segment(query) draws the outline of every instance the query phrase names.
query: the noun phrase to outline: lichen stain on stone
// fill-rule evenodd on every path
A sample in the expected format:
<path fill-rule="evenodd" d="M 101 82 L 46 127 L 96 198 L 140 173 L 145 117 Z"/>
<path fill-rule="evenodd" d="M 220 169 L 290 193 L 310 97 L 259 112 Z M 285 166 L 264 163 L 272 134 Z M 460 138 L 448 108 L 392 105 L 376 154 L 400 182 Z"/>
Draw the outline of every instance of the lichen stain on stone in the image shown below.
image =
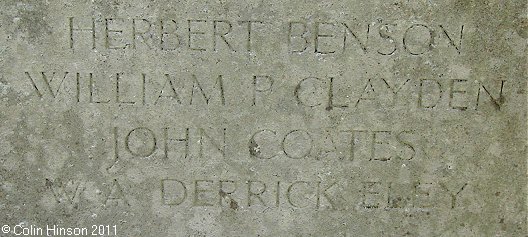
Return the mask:
<path fill-rule="evenodd" d="M 25 2 L 16 4 L 17 14 L 14 20 L 17 30 L 24 33 L 24 37 L 31 43 L 37 43 L 42 36 L 49 35 L 52 33 L 52 29 L 49 25 L 47 21 L 48 7 L 44 1 L 31 1 L 28 3 Z"/>

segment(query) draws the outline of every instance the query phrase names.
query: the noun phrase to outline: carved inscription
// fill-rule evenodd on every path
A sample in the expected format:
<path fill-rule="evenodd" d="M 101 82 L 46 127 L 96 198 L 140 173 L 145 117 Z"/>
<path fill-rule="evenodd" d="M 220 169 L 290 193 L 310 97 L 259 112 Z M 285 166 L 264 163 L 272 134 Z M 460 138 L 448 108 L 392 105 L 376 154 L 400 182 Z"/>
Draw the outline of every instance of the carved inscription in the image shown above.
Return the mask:
<path fill-rule="evenodd" d="M 189 160 L 200 159 L 233 159 L 232 155 L 242 150 L 247 151 L 247 157 L 251 159 L 272 161 L 281 159 L 296 160 L 333 160 L 345 162 L 361 161 L 378 162 L 399 162 L 420 159 L 423 155 L 424 149 L 420 134 L 413 130 L 397 130 L 345 129 L 338 130 L 327 128 L 314 130 L 296 129 L 281 131 L 270 129 L 262 129 L 254 132 L 247 139 L 247 147 L 235 147 L 231 146 L 240 138 L 235 137 L 232 128 L 176 127 L 146 127 L 113 127 L 110 138 L 105 140 L 112 141 L 113 155 L 115 162 L 122 158 L 145 158 L 149 157 L 161 159 Z"/>
<path fill-rule="evenodd" d="M 161 180 L 161 198 L 162 204 L 170 207 L 185 206 L 201 207 L 212 206 L 234 209 L 257 207 L 267 207 L 271 208 L 288 207 L 298 209 L 307 209 L 341 211 L 354 209 L 358 211 L 381 210 L 389 211 L 400 209 L 411 209 L 415 212 L 430 212 L 435 208 L 440 208 L 439 204 L 450 209 L 459 208 L 460 204 L 456 199 L 463 198 L 464 190 L 469 185 L 465 182 L 456 188 L 447 188 L 445 183 L 437 182 L 428 182 L 418 181 L 411 183 L 397 183 L 389 181 L 351 181 L 355 186 L 348 186 L 349 190 L 345 190 L 341 181 L 327 182 L 305 180 L 287 181 L 236 180 L 222 179 L 209 179 L 185 180 L 168 178 Z M 360 195 L 347 195 L 347 193 L 355 193 Z"/>
<path fill-rule="evenodd" d="M 131 205 L 128 200 L 128 195 L 123 187 L 117 179 L 113 179 L 106 183 L 100 184 L 95 184 L 91 181 L 71 180 L 63 181 L 59 179 L 45 179 L 45 187 L 51 192 L 56 202 L 56 204 L 70 212 L 80 208 L 79 206 L 84 204 L 89 200 L 95 198 L 100 204 L 106 208 L 130 206 Z M 95 194 L 95 197 L 87 196 L 91 194 Z"/>
<path fill-rule="evenodd" d="M 361 2 L 361 8 L 326 11 L 326 6 L 343 3 L 314 2 L 314 9 L 285 5 L 284 9 L 273 9 L 275 2 L 214 2 L 220 10 L 179 8 L 181 3 L 170 2 L 175 10 L 155 9 L 157 1 L 142 1 L 140 10 L 105 9 L 117 3 L 91 2 L 101 8 L 41 16 L 47 33 L 33 35 L 36 27 L 11 14 L 22 14 L 25 3 L 6 9 L 5 17 L 16 26 L 0 36 L 7 45 L 0 50 L 8 53 L 0 62 L 11 67 L 1 69 L 0 95 L 6 107 L 5 126 L 15 132 L 2 131 L 0 144 L 2 179 L 7 179 L 0 195 L 13 203 L 12 187 L 22 187 L 18 181 L 10 182 L 11 171 L 29 167 L 27 173 L 38 177 L 41 198 L 24 200 L 65 214 L 117 219 L 137 229 L 139 218 L 155 217 L 161 224 L 172 223 L 170 231 L 188 228 L 181 235 L 229 235 L 232 227 L 224 225 L 219 232 L 208 232 L 210 226 L 249 220 L 258 224 L 282 219 L 277 230 L 270 228 L 232 236 L 292 235 L 280 228 L 316 223 L 306 231 L 321 227 L 322 223 L 344 237 L 361 228 L 384 229 L 372 236 L 398 235 L 403 225 L 412 226 L 426 218 L 447 226 L 454 232 L 421 232 L 415 236 L 458 236 L 473 233 L 479 215 L 488 217 L 499 208 L 519 210 L 519 202 L 513 198 L 519 190 L 505 193 L 504 180 L 494 183 L 499 172 L 520 170 L 516 157 L 522 153 L 518 131 L 526 117 L 523 108 L 526 91 L 523 74 L 512 72 L 521 67 L 502 55 L 506 52 L 518 61 L 525 32 L 523 27 L 501 29 L 497 35 L 509 39 L 508 43 L 495 47 L 482 27 L 517 25 L 509 20 L 496 24 L 474 19 L 462 10 L 461 17 L 436 17 L 436 0 Z M 458 1 L 453 9 L 465 9 L 479 4 Z M 361 15 L 357 13 L 371 4 L 382 8 Z M 251 6 L 262 10 L 246 13 L 240 6 Z M 510 233 L 489 231 L 489 235 L 506 236 Z M 503 230 L 515 225 L 512 217 L 504 226 Z M 496 14 L 476 7 L 478 14 Z M 66 9 L 74 7 L 72 3 L 63 3 Z M 500 203 L 489 204 L 501 195 Z M 158 230 L 144 233 L 158 236 Z M 386 9 L 402 11 L 394 15 Z M 127 231 L 124 236 L 138 235 Z"/>
<path fill-rule="evenodd" d="M 393 22 L 385 22 L 381 18 L 369 23 L 363 23 L 355 21 L 317 21 L 295 20 L 284 22 L 273 22 L 258 20 L 237 19 L 233 20 L 219 19 L 156 19 L 134 18 L 105 18 L 67 17 L 68 37 L 67 42 L 69 49 L 81 49 L 132 50 L 140 49 L 168 51 L 181 50 L 200 52 L 220 52 L 243 53 L 252 52 L 264 42 L 287 38 L 288 54 L 308 53 L 319 54 L 341 54 L 349 52 L 360 55 L 375 54 L 385 56 L 404 54 L 417 56 L 430 52 L 437 46 L 441 46 L 443 51 L 451 51 L 461 55 L 463 46 L 464 25 L 447 26 L 443 24 L 430 24 L 422 23 L 404 24 Z M 271 30 L 275 27 L 281 28 L 280 33 Z"/>
<path fill-rule="evenodd" d="M 415 157 L 420 148 L 416 142 L 416 135 L 414 131 L 367 130 L 359 129 L 355 129 L 334 131 L 330 129 L 320 131 L 312 132 L 302 129 L 291 130 L 284 133 L 269 129 L 264 129 L 254 133 L 248 143 L 250 156 L 262 160 L 284 158 L 295 159 L 312 159 L 316 160 L 332 158 L 343 161 L 365 160 L 372 161 L 411 160 Z"/>
<path fill-rule="evenodd" d="M 204 76 L 195 74 L 177 75 L 167 73 L 163 74 L 152 74 L 142 73 L 132 74 L 116 73 L 109 75 L 100 75 L 93 73 L 46 71 L 39 72 L 24 72 L 24 77 L 38 98 L 53 102 L 65 102 L 96 104 L 117 104 L 143 106 L 211 106 L 215 107 L 232 106 L 261 106 L 266 104 L 266 98 L 277 96 L 290 96 L 300 107 L 319 108 L 328 110 L 337 109 L 367 109 L 371 106 L 388 108 L 409 107 L 421 109 L 447 109 L 459 111 L 476 110 L 483 106 L 493 108 L 499 111 L 507 99 L 507 80 L 497 80 L 489 82 L 467 79 L 443 79 L 421 78 L 400 79 L 339 77 L 309 77 L 295 79 L 299 82 L 286 94 L 276 94 L 275 75 L 256 75 L 252 76 L 238 75 L 227 77 L 221 74 Z M 247 93 L 248 98 L 240 97 L 234 88 L 247 87 L 252 88 L 252 93 Z M 341 86 L 346 86 L 346 91 L 341 90 L 338 95 L 335 88 L 337 83 Z M 124 86 L 129 90 L 123 91 Z"/>

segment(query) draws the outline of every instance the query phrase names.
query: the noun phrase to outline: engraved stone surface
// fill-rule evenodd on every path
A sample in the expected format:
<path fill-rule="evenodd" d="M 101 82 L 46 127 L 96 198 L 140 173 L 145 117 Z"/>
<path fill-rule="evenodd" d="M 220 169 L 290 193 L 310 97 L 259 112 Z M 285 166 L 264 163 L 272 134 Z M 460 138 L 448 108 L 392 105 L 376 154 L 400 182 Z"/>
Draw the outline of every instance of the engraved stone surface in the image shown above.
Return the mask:
<path fill-rule="evenodd" d="M 527 236 L 527 63 L 528 13 L 526 0 L 502 0 L 274 1 L 75 0 L 1 0 L 0 5 L 0 236 L 7 236 L 221 236 Z"/>

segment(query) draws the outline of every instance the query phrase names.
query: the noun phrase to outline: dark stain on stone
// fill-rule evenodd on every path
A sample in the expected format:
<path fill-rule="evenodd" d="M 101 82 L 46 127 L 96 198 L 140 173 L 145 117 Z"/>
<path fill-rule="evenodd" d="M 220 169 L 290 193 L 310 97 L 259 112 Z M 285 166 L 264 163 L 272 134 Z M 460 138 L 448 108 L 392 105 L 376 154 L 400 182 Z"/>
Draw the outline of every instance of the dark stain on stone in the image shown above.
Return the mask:
<path fill-rule="evenodd" d="M 234 210 L 238 210 L 238 203 L 232 199 L 230 201 L 230 208 Z"/>
<path fill-rule="evenodd" d="M 46 178 L 45 184 L 46 188 L 51 189 L 53 185 L 52 181 Z"/>
<path fill-rule="evenodd" d="M 62 122 L 66 130 L 67 138 L 64 142 L 71 150 L 76 157 L 84 157 L 84 141 L 83 137 L 84 131 L 84 125 L 83 121 L 78 114 L 78 111 L 72 109 L 63 113 L 63 117 Z"/>
<path fill-rule="evenodd" d="M 528 18 L 521 18 L 517 20 L 517 28 L 516 30 L 519 36 L 523 38 L 528 38 Z"/>
<path fill-rule="evenodd" d="M 254 139 L 251 139 L 249 143 L 249 151 L 252 156 L 259 156 L 260 154 L 260 150 L 258 145 Z"/>
<path fill-rule="evenodd" d="M 27 38 L 29 42 L 34 43 L 38 42 L 41 37 L 52 33 L 52 29 L 48 24 L 47 15 L 49 11 L 47 6 L 44 1 L 30 1 L 32 2 L 17 5 L 18 15 L 20 19 L 18 23 L 18 29 L 23 33 L 27 34 Z"/>
<path fill-rule="evenodd" d="M 28 140 L 28 138 L 31 133 L 30 129 L 27 123 L 26 116 L 25 114 L 22 114 L 21 118 L 17 123 L 15 132 L 11 135 L 9 137 L 9 141 L 10 139 L 12 146 L 13 144 L 13 150 L 16 155 L 23 155 L 27 152 L 32 148 L 32 146 Z"/>
<path fill-rule="evenodd" d="M 227 193 L 225 193 L 222 189 L 221 191 L 220 189 L 219 194 L 223 200 L 223 198 L 228 198 L 230 201 L 229 205 L 230 203 L 230 208 L 234 210 L 238 210 L 238 208 L 239 206 L 237 202 L 227 195 Z"/>

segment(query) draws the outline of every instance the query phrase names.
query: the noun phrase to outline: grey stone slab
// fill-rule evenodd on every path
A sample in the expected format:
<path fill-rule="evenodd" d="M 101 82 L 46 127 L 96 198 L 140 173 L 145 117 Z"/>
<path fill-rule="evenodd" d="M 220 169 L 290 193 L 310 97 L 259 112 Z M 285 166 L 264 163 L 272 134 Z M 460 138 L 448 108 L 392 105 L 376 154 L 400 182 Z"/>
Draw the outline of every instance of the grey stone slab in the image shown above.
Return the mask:
<path fill-rule="evenodd" d="M 122 1 L 0 0 L 0 219 L 3 235 L 64 236 L 76 234 L 122 236 L 527 236 L 527 139 L 526 98 L 528 17 L 526 1 L 395 0 L 387 1 L 196 1 L 140 0 Z"/>

